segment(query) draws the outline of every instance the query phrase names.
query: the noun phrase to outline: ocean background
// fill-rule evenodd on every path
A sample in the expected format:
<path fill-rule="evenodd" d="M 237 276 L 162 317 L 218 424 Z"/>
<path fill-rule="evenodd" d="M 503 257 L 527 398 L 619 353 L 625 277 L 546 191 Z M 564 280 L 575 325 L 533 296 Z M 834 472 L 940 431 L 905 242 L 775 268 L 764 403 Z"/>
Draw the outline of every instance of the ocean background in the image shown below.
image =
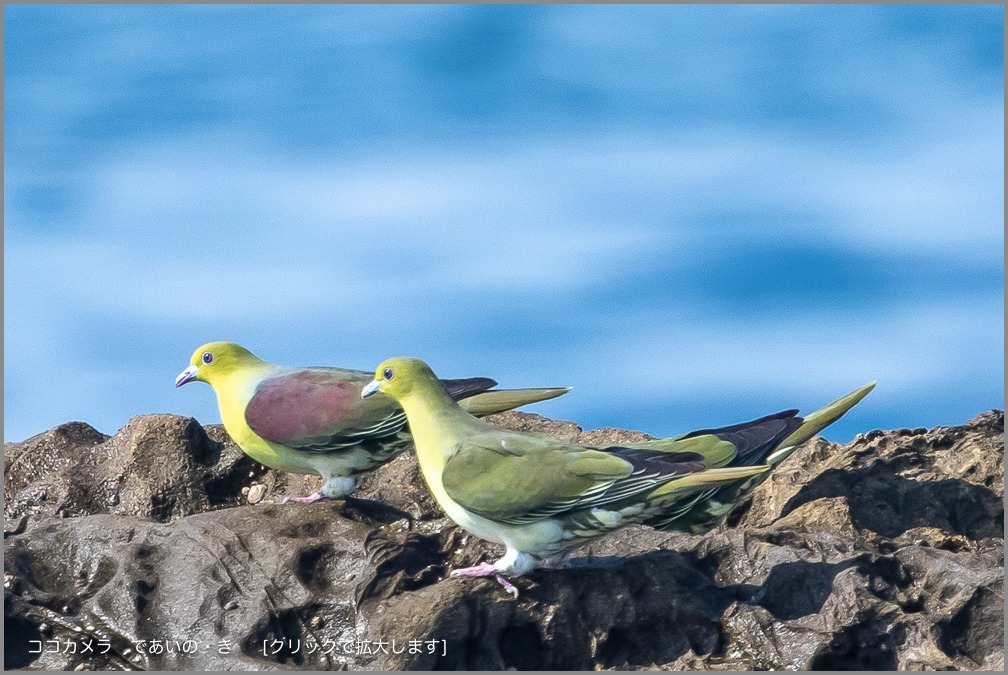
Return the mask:
<path fill-rule="evenodd" d="M 373 368 L 388 355 L 422 356 L 441 377 L 492 376 L 504 387 L 570 385 L 574 392 L 528 410 L 590 427 L 619 426 L 662 436 L 733 423 L 792 407 L 808 412 L 873 379 L 879 387 L 824 436 L 841 442 L 870 429 L 960 424 L 989 408 L 1004 408 L 1004 19 L 1001 5 L 775 6 L 522 6 L 6 5 L 4 18 L 4 440 L 16 441 L 75 419 L 112 434 L 137 413 L 175 413 L 218 424 L 215 397 L 206 385 L 172 386 L 195 348 L 209 340 L 235 340 L 273 363 Z"/>

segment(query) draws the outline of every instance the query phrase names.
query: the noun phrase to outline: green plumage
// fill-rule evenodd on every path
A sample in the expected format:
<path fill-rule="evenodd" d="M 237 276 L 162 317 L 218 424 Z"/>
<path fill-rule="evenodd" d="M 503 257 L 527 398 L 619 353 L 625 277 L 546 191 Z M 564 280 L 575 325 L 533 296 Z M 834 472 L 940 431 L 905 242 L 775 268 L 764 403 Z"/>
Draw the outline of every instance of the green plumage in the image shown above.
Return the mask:
<path fill-rule="evenodd" d="M 430 368 L 418 359 L 398 358 L 385 360 L 361 395 L 383 392 L 401 404 L 412 430 L 421 471 L 438 502 L 458 525 L 480 537 L 506 545 L 506 555 L 494 565 L 456 571 L 461 575 L 518 574 L 560 558 L 576 546 L 626 525 L 640 523 L 663 529 L 702 530 L 714 526 L 742 498 L 770 474 L 771 467 L 792 452 L 796 442 L 803 442 L 845 413 L 874 387 L 873 382 L 803 419 L 793 409 L 727 428 L 708 429 L 676 437 L 608 447 L 589 447 L 544 436 L 497 428 L 470 416 L 445 394 Z"/>
<path fill-rule="evenodd" d="M 467 438 L 446 465 L 442 478 L 445 489 L 454 500 L 466 508 L 487 518 L 506 520 L 541 508 L 575 499 L 595 485 L 627 476 L 633 468 L 628 462 L 602 452 L 571 445 L 565 447 L 537 437 L 509 437 L 504 430 L 493 430 L 488 433 Z"/>

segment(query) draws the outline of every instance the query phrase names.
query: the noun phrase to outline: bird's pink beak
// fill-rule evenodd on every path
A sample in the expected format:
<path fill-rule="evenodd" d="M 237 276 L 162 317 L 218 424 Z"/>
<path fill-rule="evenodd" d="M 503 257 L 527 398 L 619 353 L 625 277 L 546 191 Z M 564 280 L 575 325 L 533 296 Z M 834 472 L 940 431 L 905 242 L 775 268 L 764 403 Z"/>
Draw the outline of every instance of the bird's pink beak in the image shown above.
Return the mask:
<path fill-rule="evenodd" d="M 198 366 L 189 366 L 176 377 L 175 384 L 176 388 L 181 386 L 195 379 L 198 370 Z"/>

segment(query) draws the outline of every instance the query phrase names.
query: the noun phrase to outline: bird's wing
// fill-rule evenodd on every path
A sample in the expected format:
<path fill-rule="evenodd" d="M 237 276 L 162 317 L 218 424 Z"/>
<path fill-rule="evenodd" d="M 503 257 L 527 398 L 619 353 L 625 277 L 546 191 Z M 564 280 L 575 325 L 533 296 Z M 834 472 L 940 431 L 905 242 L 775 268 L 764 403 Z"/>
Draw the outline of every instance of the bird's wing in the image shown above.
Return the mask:
<path fill-rule="evenodd" d="M 465 399 L 486 391 L 497 385 L 496 381 L 490 378 L 480 377 L 475 378 L 453 379 L 446 379 L 438 380 L 449 396 L 456 400 Z"/>
<path fill-rule="evenodd" d="M 327 453 L 345 451 L 365 441 L 378 441 L 399 434 L 406 425 L 406 413 L 391 399 L 383 394 L 361 399 L 362 386 L 373 379 L 373 374 L 349 369 L 319 367 L 287 370 L 265 380 L 259 384 L 245 410 L 246 422 L 253 431 L 266 440 L 308 453 Z M 497 383 L 488 377 L 441 381 L 442 385 L 452 398 L 464 398 L 487 390 Z"/>
<path fill-rule="evenodd" d="M 335 452 L 349 448 L 367 439 L 375 439 L 396 434 L 405 426 L 405 414 L 389 397 L 377 396 L 362 400 L 360 394 L 363 385 L 373 377 L 366 372 L 331 368 L 304 368 L 283 372 L 260 383 L 245 409 L 245 419 L 251 429 L 266 440 L 306 452 L 320 453 Z"/>
<path fill-rule="evenodd" d="M 703 471 L 705 467 L 701 457 L 695 453 L 667 453 L 631 448 L 591 448 L 542 437 L 494 431 L 467 437 L 446 464 L 442 476 L 442 483 L 449 496 L 469 511 L 498 522 L 518 525 L 532 522 L 574 510 L 589 509 L 636 499 L 644 500 L 644 496 L 677 477 Z"/>

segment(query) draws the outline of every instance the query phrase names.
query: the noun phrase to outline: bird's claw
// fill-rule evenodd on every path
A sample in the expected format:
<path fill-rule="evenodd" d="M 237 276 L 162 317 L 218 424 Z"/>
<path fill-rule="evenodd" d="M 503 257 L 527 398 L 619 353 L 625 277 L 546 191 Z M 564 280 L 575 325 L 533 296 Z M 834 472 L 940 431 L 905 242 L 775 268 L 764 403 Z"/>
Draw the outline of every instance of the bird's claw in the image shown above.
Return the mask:
<path fill-rule="evenodd" d="M 517 599 L 519 594 L 517 587 L 501 575 L 497 573 L 495 576 L 497 580 L 504 588 L 507 592 L 513 596 L 513 598 Z"/>
<path fill-rule="evenodd" d="M 449 573 L 449 577 L 494 577 L 509 594 L 516 598 L 520 595 L 517 587 L 504 577 L 497 569 L 494 565 L 485 562 L 475 566 L 453 570 Z"/>

